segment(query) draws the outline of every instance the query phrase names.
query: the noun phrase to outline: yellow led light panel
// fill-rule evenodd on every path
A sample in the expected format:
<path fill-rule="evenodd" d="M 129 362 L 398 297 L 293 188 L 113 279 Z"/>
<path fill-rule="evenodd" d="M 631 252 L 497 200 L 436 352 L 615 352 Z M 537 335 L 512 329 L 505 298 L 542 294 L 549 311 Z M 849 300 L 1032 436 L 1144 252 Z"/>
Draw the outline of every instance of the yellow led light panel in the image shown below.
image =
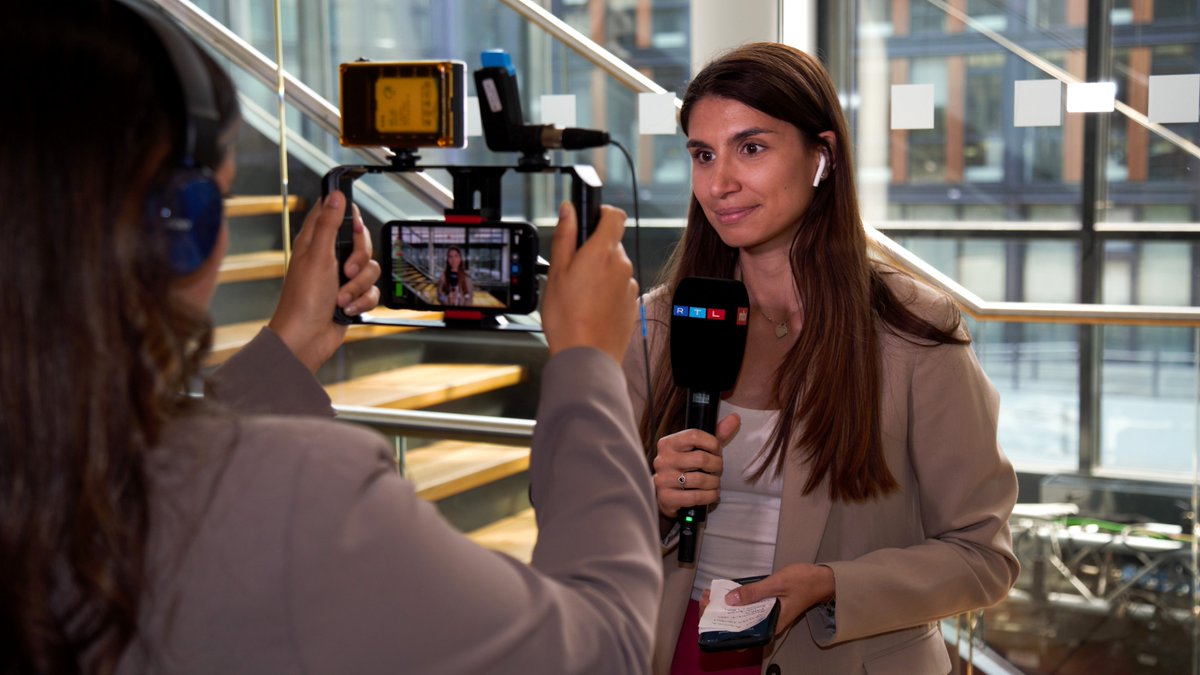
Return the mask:
<path fill-rule="evenodd" d="M 465 125 L 466 75 L 464 61 L 369 62 L 361 61 L 340 65 L 341 143 L 345 146 L 384 146 L 395 150 L 431 147 L 466 147 Z"/>
<path fill-rule="evenodd" d="M 436 132 L 438 128 L 439 98 L 437 80 L 427 77 L 414 78 L 380 77 L 375 84 L 376 112 L 376 128 L 383 133 L 421 133 Z"/>

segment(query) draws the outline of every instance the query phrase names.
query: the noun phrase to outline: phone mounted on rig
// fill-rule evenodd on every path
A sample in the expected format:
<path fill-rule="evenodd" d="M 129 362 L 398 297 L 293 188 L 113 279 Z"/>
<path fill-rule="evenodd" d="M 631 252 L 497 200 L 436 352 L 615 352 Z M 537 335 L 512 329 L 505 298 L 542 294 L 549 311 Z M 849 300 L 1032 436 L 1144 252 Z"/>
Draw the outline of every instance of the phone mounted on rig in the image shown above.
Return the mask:
<path fill-rule="evenodd" d="M 501 220 L 501 179 L 510 168 L 520 173 L 559 173 L 571 176 L 571 195 L 579 220 L 577 245 L 581 245 L 599 223 L 601 182 L 595 169 L 587 164 L 553 165 L 547 152 L 552 149 L 573 150 L 604 146 L 609 140 L 607 132 L 525 124 L 512 61 L 501 49 L 482 53 L 482 67 L 474 73 L 484 135 L 490 151 L 520 153 L 516 165 L 421 165 L 416 151 L 423 147 L 456 148 L 466 147 L 466 65 L 463 61 L 355 62 L 340 65 L 342 123 L 340 141 L 343 146 L 385 146 L 394 153 L 389 165 L 340 165 L 327 172 L 321 180 L 322 197 L 337 189 L 346 197 L 347 207 L 336 242 L 340 284 L 346 282 L 343 266 L 353 250 L 353 213 L 351 207 L 354 181 L 366 174 L 444 170 L 453 178 L 453 203 L 441 220 L 390 221 L 381 230 L 381 304 L 389 308 L 442 309 L 445 326 L 539 330 L 524 324 L 498 324 L 497 314 L 526 314 L 537 308 L 536 262 L 538 246 L 537 231 L 530 223 Z M 343 324 L 440 325 L 436 322 L 350 317 L 337 307 L 334 320 Z"/>

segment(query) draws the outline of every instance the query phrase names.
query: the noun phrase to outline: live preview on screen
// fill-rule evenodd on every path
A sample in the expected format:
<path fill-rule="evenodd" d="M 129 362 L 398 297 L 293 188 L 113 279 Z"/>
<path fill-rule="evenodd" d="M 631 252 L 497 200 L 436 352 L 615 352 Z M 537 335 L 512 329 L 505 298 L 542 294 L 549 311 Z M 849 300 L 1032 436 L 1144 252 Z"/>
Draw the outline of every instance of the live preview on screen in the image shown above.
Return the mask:
<path fill-rule="evenodd" d="M 533 268 L 525 252 L 526 241 L 536 247 L 536 235 L 525 230 L 533 228 L 520 224 L 462 226 L 421 222 L 392 222 L 387 225 L 391 251 L 390 289 L 394 306 L 410 308 L 444 308 L 464 307 L 487 310 L 522 312 L 531 311 L 535 297 Z"/>

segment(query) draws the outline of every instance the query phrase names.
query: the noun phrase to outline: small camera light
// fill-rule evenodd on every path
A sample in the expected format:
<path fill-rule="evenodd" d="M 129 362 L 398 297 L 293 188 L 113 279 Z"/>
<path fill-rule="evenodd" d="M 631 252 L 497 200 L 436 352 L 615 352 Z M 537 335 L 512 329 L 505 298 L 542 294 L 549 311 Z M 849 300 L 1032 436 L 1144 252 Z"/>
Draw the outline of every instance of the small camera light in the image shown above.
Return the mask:
<path fill-rule="evenodd" d="M 340 64 L 341 145 L 346 146 L 381 146 L 396 149 L 466 147 L 466 66 L 463 61 L 445 61 L 374 62 L 362 61 Z"/>

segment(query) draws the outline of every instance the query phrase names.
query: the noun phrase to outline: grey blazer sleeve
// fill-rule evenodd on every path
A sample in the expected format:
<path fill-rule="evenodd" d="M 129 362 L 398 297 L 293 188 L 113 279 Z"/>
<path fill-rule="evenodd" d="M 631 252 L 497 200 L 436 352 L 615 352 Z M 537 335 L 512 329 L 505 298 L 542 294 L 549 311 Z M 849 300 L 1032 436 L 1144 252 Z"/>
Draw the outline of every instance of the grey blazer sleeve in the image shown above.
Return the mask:
<path fill-rule="evenodd" d="M 251 341 L 214 372 L 207 383 L 206 394 L 242 415 L 265 414 L 288 414 L 333 417 L 331 399 L 313 376 L 274 332 L 264 327 Z"/>
<path fill-rule="evenodd" d="M 398 673 L 599 673 L 647 673 L 661 584 L 650 481 L 639 450 L 621 371 L 615 362 L 596 350 L 580 348 L 558 354 L 546 365 L 531 461 L 532 498 L 538 515 L 539 537 L 531 566 L 481 548 L 451 528 L 431 505 L 418 499 L 411 485 L 392 472 L 385 448 L 378 448 L 367 469 L 349 460 L 310 462 L 297 478 L 288 570 L 293 638 L 308 672 Z"/>

